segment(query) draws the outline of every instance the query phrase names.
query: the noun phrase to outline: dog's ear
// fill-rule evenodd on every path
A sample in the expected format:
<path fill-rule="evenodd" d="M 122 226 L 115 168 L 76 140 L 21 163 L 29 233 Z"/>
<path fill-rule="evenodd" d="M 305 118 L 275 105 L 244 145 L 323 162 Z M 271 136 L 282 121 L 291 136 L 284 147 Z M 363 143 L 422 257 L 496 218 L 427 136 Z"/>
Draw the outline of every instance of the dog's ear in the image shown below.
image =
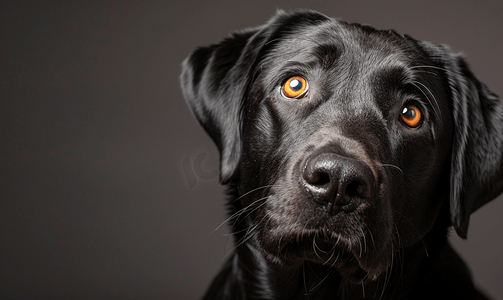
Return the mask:
<path fill-rule="evenodd" d="M 447 48 L 428 43 L 424 43 L 430 51 L 430 56 L 435 60 L 440 59 L 447 77 L 451 98 L 451 103 L 454 131 L 451 162 L 450 195 L 450 210 L 452 223 L 458 235 L 466 240 L 470 216 L 476 210 L 499 195 L 503 190 L 503 103 L 485 85 L 476 78 L 460 55 L 451 54 Z"/>
<path fill-rule="evenodd" d="M 220 152 L 220 181 L 224 184 L 230 181 L 236 171 L 241 155 L 241 118 L 244 100 L 248 89 L 257 74 L 254 69 L 260 60 L 259 56 L 266 55 L 265 45 L 270 49 L 283 35 L 294 32 L 298 27 L 315 24 L 329 20 L 329 18 L 313 11 L 308 11 L 292 13 L 285 13 L 279 10 L 267 23 L 259 27 L 235 33 L 218 44 L 199 48 L 186 58 L 182 64 L 182 73 L 180 77 L 182 92 L 187 103 L 200 123 L 216 144 Z"/>
<path fill-rule="evenodd" d="M 243 99 L 250 77 L 250 69 L 253 64 L 255 54 L 253 50 L 249 51 L 247 46 L 259 29 L 255 29 L 233 34 L 219 44 L 198 48 L 182 62 L 182 72 L 180 78 L 183 96 L 197 119 L 216 144 L 220 153 L 220 183 L 227 183 L 233 175 L 238 164 L 241 152 L 240 130 L 241 124 L 241 112 Z"/>

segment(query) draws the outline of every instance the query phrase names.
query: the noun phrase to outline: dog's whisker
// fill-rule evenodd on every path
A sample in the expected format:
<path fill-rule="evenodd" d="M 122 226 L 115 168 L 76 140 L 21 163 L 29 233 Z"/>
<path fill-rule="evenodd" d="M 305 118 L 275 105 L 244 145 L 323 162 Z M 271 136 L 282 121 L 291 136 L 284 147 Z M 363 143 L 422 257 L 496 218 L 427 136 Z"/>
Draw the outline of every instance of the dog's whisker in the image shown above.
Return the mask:
<path fill-rule="evenodd" d="M 261 189 L 270 188 L 268 187 L 273 187 L 273 185 L 265 185 L 267 186 L 262 186 L 251 190 L 247 192 L 233 200 L 230 202 L 235 202 L 248 195 L 251 193 Z"/>
<path fill-rule="evenodd" d="M 316 237 L 314 237 L 313 240 L 313 249 L 316 256 L 320 259 L 322 259 L 320 255 L 318 254 L 317 249 L 323 252 L 323 250 L 321 250 L 316 244 L 316 240 L 315 242 Z"/>
<path fill-rule="evenodd" d="M 436 69 L 446 72 L 451 72 L 451 71 L 445 68 L 441 67 L 434 66 L 428 65 L 417 65 L 419 66 L 414 66 L 410 67 L 410 69 L 423 68 L 429 68 Z"/>
<path fill-rule="evenodd" d="M 326 265 L 332 258 L 334 256 L 335 252 L 336 245 L 334 245 L 330 251 L 331 253 L 330 257 L 321 265 Z"/>
<path fill-rule="evenodd" d="M 225 254 L 225 257 L 236 249 L 240 247 L 248 240 L 254 235 L 252 234 L 260 225 L 267 217 L 271 217 L 266 213 L 263 218 L 259 221 L 253 226 L 247 228 L 247 231 L 241 239 L 235 243 L 235 245 L 229 252 Z"/>
<path fill-rule="evenodd" d="M 266 204 L 268 203 L 265 201 L 259 205 L 249 212 L 248 213 L 240 222 L 236 224 L 234 222 L 233 226 L 238 226 L 236 225 L 242 224 L 240 223 L 244 220 L 254 212 Z M 264 200 L 268 198 L 269 197 L 265 197 L 261 199 L 258 200 Z M 238 219 L 240 218 L 236 219 L 236 222 Z"/>
<path fill-rule="evenodd" d="M 389 268 L 387 269 L 390 270 L 386 273 L 388 273 L 387 283 L 386 287 L 387 286 L 391 284 L 391 281 L 393 269 L 395 262 L 395 252 L 393 243 L 390 243 L 391 249 L 391 264 Z"/>
<path fill-rule="evenodd" d="M 309 264 L 307 264 L 312 273 L 316 278 L 316 279 L 320 281 L 321 279 L 318 275 L 318 273 L 314 270 L 309 262 L 307 263 Z"/>
<path fill-rule="evenodd" d="M 259 224 L 257 224 L 253 226 L 247 229 L 249 230 L 245 233 L 245 234 L 240 240 L 236 242 L 236 244 L 225 256 L 229 255 L 231 253 L 236 249 L 240 247 L 245 244 L 245 242 L 249 240 L 253 235 L 251 233 L 255 231 L 258 228 Z"/>
<path fill-rule="evenodd" d="M 229 237 L 235 235 L 236 235 L 248 230 L 248 228 L 244 228 L 244 229 L 237 231 L 236 231 L 223 235 L 227 238 L 226 239 L 224 247 L 223 259 L 225 259 L 227 256 L 229 252 L 226 252 L 228 241 Z M 234 248 L 231 248 L 231 252 L 233 250 Z"/>
<path fill-rule="evenodd" d="M 264 200 L 268 198 L 268 196 L 256 200 L 249 205 L 239 210 L 230 216 L 226 219 L 212 231 L 209 235 L 210 235 L 217 231 L 224 225 L 231 220 L 235 218 L 236 218 L 235 223 L 239 218 L 245 211 L 249 209 L 258 202 Z M 235 224 L 234 222 L 233 227 Z"/>
<path fill-rule="evenodd" d="M 360 230 L 364 244 L 364 253 L 367 253 L 367 251 L 366 236 L 362 228 L 358 229 Z"/>
<path fill-rule="evenodd" d="M 374 293 L 373 298 L 374 300 L 377 296 L 377 294 L 379 290 L 380 289 L 376 288 Z M 382 276 L 378 277 L 377 285 L 379 288 L 381 280 L 381 277 Z"/>
<path fill-rule="evenodd" d="M 398 287 L 401 281 L 402 283 L 403 281 L 403 269 L 402 258 L 404 249 L 401 245 L 401 239 L 399 231 L 395 221 L 393 219 L 393 225 L 396 233 L 398 250 L 395 252 L 396 256 L 396 263 L 399 267 L 399 273 L 398 277 L 395 277 L 396 279 L 395 287 L 393 291 L 393 295 L 392 296 L 398 291 Z"/>
<path fill-rule="evenodd" d="M 402 175 L 404 174 L 403 170 L 399 167 L 395 165 L 391 164 L 379 164 L 379 166 L 384 167 L 391 167 L 397 169 Z"/>
<path fill-rule="evenodd" d="M 313 240 L 313 250 L 316 256 L 320 259 L 321 259 L 320 254 L 319 256 L 316 250 L 316 243 L 315 241 L 316 237 L 314 237 Z"/>
<path fill-rule="evenodd" d="M 305 262 L 303 265 L 303 278 L 305 294 L 304 294 L 308 299 L 309 300 L 309 292 L 307 286 L 306 275 L 305 264 L 309 262 Z"/>
<path fill-rule="evenodd" d="M 257 199 L 250 204 L 243 208 L 238 211 L 225 221 L 223 222 L 227 222 L 231 220 L 229 219 L 234 219 L 234 221 L 232 225 L 234 227 L 241 223 L 236 223 L 241 217 L 242 214 L 251 209 L 255 210 L 258 207 L 262 206 L 262 205 L 267 202 L 265 200 L 270 196 L 268 196 Z M 263 203 L 262 203 L 256 207 L 254 207 L 259 201 L 263 201 Z M 244 218 L 242 219 L 246 219 L 246 218 L 249 214 Z"/>
<path fill-rule="evenodd" d="M 337 255 L 337 257 L 333 260 L 335 261 L 331 264 L 331 268 L 333 268 L 337 262 L 339 258 L 341 253 L 339 251 Z"/>
<path fill-rule="evenodd" d="M 413 81 L 412 84 L 422 92 L 432 107 L 434 111 L 435 114 L 440 121 L 442 121 L 442 115 L 440 112 L 440 107 L 436 98 L 429 88 L 425 85 L 422 83 L 418 81 Z M 428 92 L 431 96 L 431 98 L 418 86 L 416 85 L 418 84 L 428 91 Z M 430 99 L 433 98 L 433 101 Z"/>
<path fill-rule="evenodd" d="M 359 244 L 359 256 L 361 259 L 362 255 L 362 248 L 361 239 L 357 239 Z"/>
<path fill-rule="evenodd" d="M 279 38 L 274 39 L 270 40 L 263 45 L 265 46 L 271 43 L 282 39 Z"/>
<path fill-rule="evenodd" d="M 241 229 L 241 230 L 228 233 L 222 235 L 227 237 L 230 236 L 234 236 L 245 231 L 247 231 L 247 228 L 243 229 Z"/>
<path fill-rule="evenodd" d="M 362 279 L 360 282 L 360 284 L 363 284 L 368 277 L 369 274 L 367 272 L 366 274 Z"/>
<path fill-rule="evenodd" d="M 376 248 L 376 246 L 374 238 L 371 230 L 368 230 L 370 237 L 371 238 L 374 249 Z"/>
<path fill-rule="evenodd" d="M 391 274 L 390 267 L 388 267 L 385 272 L 384 281 L 383 287 L 379 299 L 382 299 L 386 290 L 386 289 L 388 285 Z M 391 249 L 391 266 L 393 263 L 393 249 Z M 388 245 L 386 245 L 386 250 L 388 250 Z M 392 244 L 391 242 L 391 246 L 392 248 Z"/>
<path fill-rule="evenodd" d="M 421 73 L 425 73 L 430 74 L 434 76 L 437 76 L 437 74 L 431 71 L 421 70 L 415 72 Z"/>
<path fill-rule="evenodd" d="M 222 222 L 217 228 L 213 230 L 210 234 L 212 234 L 215 232 L 222 226 L 231 220 L 231 219 L 236 218 L 236 219 L 232 225 L 231 228 L 235 228 L 236 224 L 235 224 L 244 211 L 248 210 L 249 208 L 253 207 L 253 205 L 259 201 L 264 200 L 264 198 L 260 198 L 253 202 L 249 205 L 239 210 L 235 213 Z M 224 252 L 226 251 L 229 236 L 233 234 L 240 233 L 243 231 L 247 230 L 246 227 L 245 229 L 238 231 L 234 231 L 230 234 L 227 234 L 224 248 Z M 228 255 L 224 253 L 224 258 Z"/>
<path fill-rule="evenodd" d="M 391 209 L 395 212 L 409 222 L 409 223 L 416 232 L 423 244 L 424 250 L 425 248 L 426 256 L 429 257 L 428 248 L 427 250 L 426 243 L 424 241 L 423 237 L 422 237 L 417 229 L 411 221 L 406 217 L 398 211 L 395 209 Z"/>
<path fill-rule="evenodd" d="M 315 243 L 315 238 L 313 238 L 314 246 L 316 246 L 316 248 L 320 251 L 325 254 L 328 252 L 326 251 L 325 251 L 317 246 L 316 241 Z"/>
<path fill-rule="evenodd" d="M 326 276 L 317 284 L 312 288 L 311 289 L 309 292 L 310 293 L 317 289 L 321 284 L 323 284 L 326 279 L 332 274 L 332 270 L 329 270 Z"/>

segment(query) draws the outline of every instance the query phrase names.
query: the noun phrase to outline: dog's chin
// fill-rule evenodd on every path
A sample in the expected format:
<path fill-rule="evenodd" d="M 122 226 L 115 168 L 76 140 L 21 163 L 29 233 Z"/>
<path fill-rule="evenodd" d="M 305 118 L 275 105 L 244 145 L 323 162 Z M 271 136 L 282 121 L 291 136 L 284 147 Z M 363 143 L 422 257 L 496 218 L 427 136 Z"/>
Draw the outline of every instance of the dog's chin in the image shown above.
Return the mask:
<path fill-rule="evenodd" d="M 263 249 L 265 256 L 270 262 L 280 266 L 291 267 L 300 266 L 306 262 L 314 263 L 329 268 L 337 269 L 338 273 L 345 279 L 350 282 L 357 284 L 376 281 L 379 276 L 388 270 L 390 257 L 386 251 L 380 251 L 376 248 L 372 248 L 363 241 L 347 239 L 334 234 L 328 236 L 324 233 L 316 232 L 311 232 L 308 234 L 298 235 L 288 238 L 283 236 L 280 246 L 279 241 L 267 242 L 263 242 Z"/>

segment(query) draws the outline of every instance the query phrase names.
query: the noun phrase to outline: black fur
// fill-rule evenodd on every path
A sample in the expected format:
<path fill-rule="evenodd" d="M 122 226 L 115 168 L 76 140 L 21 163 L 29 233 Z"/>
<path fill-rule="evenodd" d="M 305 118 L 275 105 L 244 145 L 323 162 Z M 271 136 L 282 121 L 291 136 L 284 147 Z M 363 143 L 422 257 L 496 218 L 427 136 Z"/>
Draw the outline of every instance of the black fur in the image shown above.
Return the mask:
<path fill-rule="evenodd" d="M 471 72 L 462 57 L 450 53 L 447 48 L 388 31 L 380 31 L 367 26 L 342 22 L 312 11 L 300 11 L 292 13 L 279 12 L 265 25 L 233 34 L 219 44 L 198 48 L 183 62 L 181 80 L 183 94 L 193 113 L 217 145 L 221 155 L 220 180 L 229 187 L 230 223 L 235 240 L 234 252 L 208 290 L 205 299 L 485 299 L 473 285 L 469 271 L 447 241 L 448 227 L 453 226 L 460 237 L 466 238 L 470 214 L 503 192 L 503 105 Z M 280 90 L 287 79 L 296 75 L 303 76 L 309 83 L 307 94 L 301 99 L 287 99 Z M 424 121 L 416 128 L 407 127 L 400 116 L 404 108 L 419 107 Z"/>

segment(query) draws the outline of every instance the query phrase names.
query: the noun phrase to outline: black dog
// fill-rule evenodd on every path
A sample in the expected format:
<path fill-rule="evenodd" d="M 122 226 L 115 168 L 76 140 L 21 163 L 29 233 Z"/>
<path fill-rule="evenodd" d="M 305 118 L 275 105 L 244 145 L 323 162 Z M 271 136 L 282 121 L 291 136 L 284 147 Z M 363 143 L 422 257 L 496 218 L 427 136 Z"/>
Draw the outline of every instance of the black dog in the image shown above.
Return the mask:
<path fill-rule="evenodd" d="M 235 251 L 207 291 L 205 299 L 485 299 L 474 287 L 467 267 L 447 242 L 448 227 L 453 226 L 460 237 L 466 238 L 470 214 L 503 192 L 503 105 L 472 73 L 460 56 L 451 54 L 446 48 L 389 31 L 380 31 L 367 26 L 345 23 L 311 11 L 301 11 L 289 14 L 280 12 L 263 26 L 235 33 L 220 43 L 198 49 L 184 61 L 181 82 L 184 96 L 196 117 L 217 145 L 221 155 L 220 180 L 229 186 L 232 233 L 235 237 Z"/>

